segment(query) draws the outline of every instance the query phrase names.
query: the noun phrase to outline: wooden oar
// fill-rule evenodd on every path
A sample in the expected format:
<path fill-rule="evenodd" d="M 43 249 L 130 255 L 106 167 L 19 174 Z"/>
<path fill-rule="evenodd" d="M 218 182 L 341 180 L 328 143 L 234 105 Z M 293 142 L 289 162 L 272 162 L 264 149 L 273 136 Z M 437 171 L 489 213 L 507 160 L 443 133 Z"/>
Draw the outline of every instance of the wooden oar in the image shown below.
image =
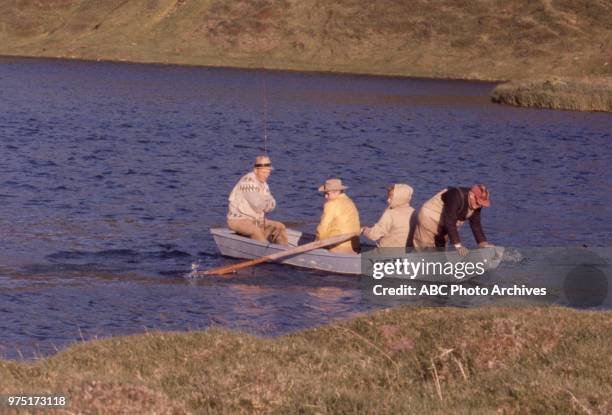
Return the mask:
<path fill-rule="evenodd" d="M 316 241 L 302 245 L 283 251 L 258 258 L 241 262 L 237 264 L 215 268 L 209 270 L 196 272 L 195 276 L 210 275 L 221 275 L 233 272 L 237 270 L 247 268 L 262 263 L 267 262 L 320 248 L 341 243 L 359 235 L 359 233 L 350 233 L 335 236 L 324 240 Z"/>

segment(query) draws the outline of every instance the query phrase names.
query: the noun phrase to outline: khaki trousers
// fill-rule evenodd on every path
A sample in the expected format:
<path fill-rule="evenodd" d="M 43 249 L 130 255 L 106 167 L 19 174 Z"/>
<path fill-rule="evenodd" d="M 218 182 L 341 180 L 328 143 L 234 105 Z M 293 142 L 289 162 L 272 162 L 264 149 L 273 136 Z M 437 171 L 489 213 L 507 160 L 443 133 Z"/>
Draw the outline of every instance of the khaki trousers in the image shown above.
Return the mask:
<path fill-rule="evenodd" d="M 444 247 L 448 239 L 446 235 L 441 236 L 442 232 L 439 220 L 436 220 L 430 216 L 419 214 L 418 221 L 414 234 L 413 241 L 413 245 L 416 250 L 420 250 L 429 249 L 437 247 Z"/>
<path fill-rule="evenodd" d="M 442 200 L 442 196 L 446 189 L 437 194 L 431 199 L 423 205 L 419 212 L 416 226 L 413 238 L 413 245 L 416 250 L 424 250 L 434 248 L 442 248 L 446 247 L 449 238 L 445 230 L 445 224 L 443 218 L 443 214 L 444 204 Z M 464 221 L 457 221 L 456 225 L 458 229 L 463 225 Z M 470 209 L 466 217 L 468 218 L 474 213 Z"/>
<path fill-rule="evenodd" d="M 229 228 L 239 234 L 261 242 L 271 242 L 283 245 L 288 245 L 287 235 L 285 226 L 280 222 L 267 219 L 262 222 L 256 222 L 255 220 L 247 219 L 228 219 L 227 223 Z"/>

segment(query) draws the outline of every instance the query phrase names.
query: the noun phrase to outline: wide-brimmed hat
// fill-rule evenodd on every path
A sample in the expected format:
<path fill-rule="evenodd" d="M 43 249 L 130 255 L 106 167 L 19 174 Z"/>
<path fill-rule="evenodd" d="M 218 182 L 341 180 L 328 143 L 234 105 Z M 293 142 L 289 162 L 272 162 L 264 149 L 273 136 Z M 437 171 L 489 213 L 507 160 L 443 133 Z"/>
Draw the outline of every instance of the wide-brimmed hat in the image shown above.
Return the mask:
<path fill-rule="evenodd" d="M 490 202 L 489 191 L 484 185 L 480 184 L 479 184 L 472 186 L 471 191 L 474 195 L 476 199 L 479 204 L 480 205 L 484 207 L 489 207 L 490 206 Z"/>
<path fill-rule="evenodd" d="M 261 156 L 257 156 L 254 164 L 254 168 L 266 168 L 272 170 L 274 170 L 273 169 L 270 158 L 268 156 L 264 155 L 259 155 Z"/>
<path fill-rule="evenodd" d="M 343 185 L 341 179 L 333 178 L 325 181 L 325 184 L 319 187 L 318 191 L 322 192 L 335 191 L 339 191 L 347 189 L 348 187 Z"/>

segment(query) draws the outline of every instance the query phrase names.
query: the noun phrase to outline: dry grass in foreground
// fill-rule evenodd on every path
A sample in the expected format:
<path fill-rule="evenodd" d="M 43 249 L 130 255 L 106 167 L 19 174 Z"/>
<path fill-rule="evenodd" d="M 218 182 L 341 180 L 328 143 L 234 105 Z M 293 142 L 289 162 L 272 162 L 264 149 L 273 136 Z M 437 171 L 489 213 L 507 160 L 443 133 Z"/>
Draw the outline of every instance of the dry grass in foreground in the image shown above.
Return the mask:
<path fill-rule="evenodd" d="M 612 112 L 612 77 L 585 77 L 583 78 L 557 78 L 510 82 L 498 85 L 492 92 L 492 101 L 513 105 L 531 107 L 554 109 L 588 111 L 603 111 Z"/>
<path fill-rule="evenodd" d="M 154 333 L 95 341 L 76 345 L 52 357 L 34 362 L 0 361 L 0 394 L 19 393 L 65 393 L 71 397 L 70 407 L 53 413 L 145 413 L 172 414 L 195 413 L 285 413 L 470 414 L 612 414 L 612 312 L 585 312 L 556 308 L 511 309 L 507 308 L 457 309 L 404 308 L 380 312 L 345 323 L 308 330 L 274 339 L 262 338 L 217 329 L 191 333 Z"/>

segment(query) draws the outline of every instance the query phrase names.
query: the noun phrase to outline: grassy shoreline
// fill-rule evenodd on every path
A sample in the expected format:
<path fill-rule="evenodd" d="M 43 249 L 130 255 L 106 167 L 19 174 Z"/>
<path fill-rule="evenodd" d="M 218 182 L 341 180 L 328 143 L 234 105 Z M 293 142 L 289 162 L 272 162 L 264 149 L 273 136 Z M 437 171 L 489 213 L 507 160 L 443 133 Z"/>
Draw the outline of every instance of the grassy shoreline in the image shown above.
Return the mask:
<path fill-rule="evenodd" d="M 218 329 L 188 333 L 154 333 L 92 341 L 72 346 L 54 356 L 34 362 L 0 361 L 0 394 L 19 393 L 65 393 L 71 397 L 70 413 L 286 413 L 505 413 L 610 413 L 612 409 L 612 355 L 612 312 L 590 312 L 550 307 L 546 308 L 490 308 L 468 309 L 438 308 L 401 308 L 381 311 L 346 322 L 307 330 L 271 339 Z"/>
<path fill-rule="evenodd" d="M 612 77 L 557 78 L 527 80 L 504 83 L 496 86 L 492 93 L 492 101 L 517 106 L 553 109 L 583 111 L 612 112 Z"/>

